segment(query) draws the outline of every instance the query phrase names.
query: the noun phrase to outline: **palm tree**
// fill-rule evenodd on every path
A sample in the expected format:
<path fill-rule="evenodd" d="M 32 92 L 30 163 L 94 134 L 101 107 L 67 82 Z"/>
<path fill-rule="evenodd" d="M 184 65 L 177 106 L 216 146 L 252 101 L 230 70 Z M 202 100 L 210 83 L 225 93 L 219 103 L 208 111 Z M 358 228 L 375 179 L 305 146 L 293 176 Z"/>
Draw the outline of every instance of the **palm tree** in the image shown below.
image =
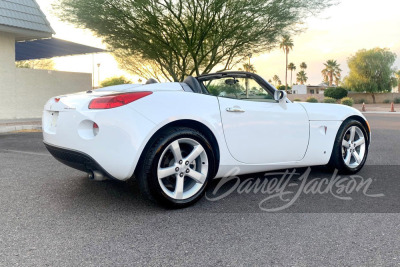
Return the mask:
<path fill-rule="evenodd" d="M 273 78 L 272 78 L 275 83 L 276 86 L 279 80 L 280 82 L 280 77 L 279 79 L 278 75 L 274 75 Z"/>
<path fill-rule="evenodd" d="M 303 61 L 300 65 L 300 69 L 304 71 L 307 69 L 307 64 L 304 62 Z"/>
<path fill-rule="evenodd" d="M 242 64 L 243 68 L 239 68 L 240 72 L 241 71 L 245 70 L 243 71 L 249 72 L 256 73 L 256 71 L 254 65 L 250 63 L 250 59 L 249 58 L 249 63 Z M 248 78 L 245 78 L 246 95 L 247 99 L 248 98 L 248 94 L 249 88 L 248 89 L 249 82 Z"/>
<path fill-rule="evenodd" d="M 398 71 L 394 73 L 397 79 L 398 89 L 398 93 L 400 93 L 400 70 L 398 70 Z"/>
<path fill-rule="evenodd" d="M 296 70 L 296 67 L 294 63 L 290 63 L 287 68 L 291 71 L 291 87 L 293 87 L 292 75 L 294 70 Z"/>
<path fill-rule="evenodd" d="M 336 60 L 327 60 L 326 64 L 325 62 L 324 65 L 325 67 L 321 72 L 324 78 L 324 81 L 329 82 L 329 86 L 332 86 L 333 82 L 334 77 L 336 82 L 340 80 L 340 73 L 342 70 L 338 67 L 340 67 L 340 63 L 339 65 Z"/>
<path fill-rule="evenodd" d="M 290 50 L 293 49 L 294 43 L 293 45 L 293 41 L 290 36 L 286 35 L 282 38 L 280 45 L 280 47 L 284 52 L 286 56 L 286 60 L 285 77 L 285 90 L 287 93 L 287 79 L 288 61 L 288 55 Z"/>
<path fill-rule="evenodd" d="M 297 76 L 297 82 L 301 82 L 300 83 L 302 86 L 306 81 L 307 83 L 308 77 L 306 75 L 305 71 L 303 70 L 299 72 L 298 72 L 296 76 Z"/>
<path fill-rule="evenodd" d="M 244 68 L 239 68 L 240 71 L 244 71 L 249 72 L 256 73 L 256 72 L 255 68 L 253 64 L 246 63 L 242 65 L 243 67 Z"/>
<path fill-rule="evenodd" d="M 339 85 L 341 76 L 340 72 L 338 73 L 337 74 L 335 78 L 335 83 L 338 88 Z"/>

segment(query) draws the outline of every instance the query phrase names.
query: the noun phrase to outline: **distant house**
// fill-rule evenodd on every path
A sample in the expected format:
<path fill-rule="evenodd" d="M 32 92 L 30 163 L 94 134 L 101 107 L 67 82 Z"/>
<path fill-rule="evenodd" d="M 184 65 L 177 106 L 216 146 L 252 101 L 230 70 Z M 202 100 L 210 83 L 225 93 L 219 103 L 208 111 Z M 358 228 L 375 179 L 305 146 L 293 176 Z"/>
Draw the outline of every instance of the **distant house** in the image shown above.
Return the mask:
<path fill-rule="evenodd" d="M 294 94 L 323 94 L 325 89 L 329 87 L 327 84 L 323 83 L 322 83 L 318 85 L 293 85 L 292 92 Z"/>
<path fill-rule="evenodd" d="M 35 0 L 0 0 L 0 115 L 0 119 L 29 118 L 40 117 L 46 100 L 53 96 L 68 93 L 91 89 L 92 85 L 91 73 L 77 73 L 53 71 L 18 68 L 15 67 L 16 58 L 26 59 L 49 58 L 56 56 L 78 54 L 72 50 L 67 53 L 68 47 L 71 43 L 64 41 L 64 47 L 54 47 L 54 40 L 63 41 L 57 39 L 50 39 L 54 32 L 44 14 Z M 16 47 L 19 49 L 16 55 Z M 89 53 L 89 49 L 84 50 Z"/>

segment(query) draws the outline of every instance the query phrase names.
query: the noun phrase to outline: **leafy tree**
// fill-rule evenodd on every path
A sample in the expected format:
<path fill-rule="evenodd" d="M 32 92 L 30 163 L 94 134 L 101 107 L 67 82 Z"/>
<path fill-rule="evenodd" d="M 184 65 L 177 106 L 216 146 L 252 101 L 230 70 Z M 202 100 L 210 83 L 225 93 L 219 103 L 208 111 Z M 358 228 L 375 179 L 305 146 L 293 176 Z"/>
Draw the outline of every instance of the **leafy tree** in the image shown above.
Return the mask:
<path fill-rule="evenodd" d="M 297 82 L 299 82 L 302 86 L 306 81 L 307 83 L 308 78 L 304 70 L 301 71 L 296 74 Z"/>
<path fill-rule="evenodd" d="M 304 71 L 307 69 L 307 64 L 304 62 L 303 61 L 300 65 L 300 69 Z"/>
<path fill-rule="evenodd" d="M 321 72 L 324 78 L 324 81 L 329 83 L 329 86 L 332 86 L 333 82 L 333 78 L 334 80 L 335 78 L 336 86 L 338 86 L 338 81 L 340 81 L 341 73 L 340 64 L 338 64 L 336 60 L 327 60 L 326 64 L 325 62 L 324 65 L 325 67 Z"/>
<path fill-rule="evenodd" d="M 400 93 L 400 70 L 399 70 L 395 72 L 395 75 L 397 79 L 398 93 Z"/>
<path fill-rule="evenodd" d="M 296 69 L 296 67 L 294 63 L 290 63 L 287 68 L 287 69 L 291 71 L 291 86 L 293 86 L 293 82 L 292 77 L 293 71 L 297 70 Z"/>
<path fill-rule="evenodd" d="M 211 94 L 215 96 L 219 96 L 222 92 L 224 92 L 229 95 L 235 95 L 236 98 L 239 98 L 239 95 L 244 91 L 242 86 L 238 83 L 232 84 L 226 84 L 224 80 L 222 80 L 217 83 L 208 85 L 207 88 Z"/>
<path fill-rule="evenodd" d="M 55 64 L 53 60 L 51 59 L 38 59 L 34 60 L 30 60 L 18 61 L 15 63 L 17 68 L 25 68 L 36 69 L 51 70 L 55 70 Z"/>
<path fill-rule="evenodd" d="M 293 49 L 294 43 L 293 45 L 293 41 L 289 35 L 284 35 L 280 43 L 280 47 L 284 52 L 286 56 L 285 74 L 285 90 L 287 93 L 287 79 L 288 61 L 288 57 L 289 51 Z"/>
<path fill-rule="evenodd" d="M 396 55 L 387 49 L 377 48 L 367 50 L 360 50 L 353 56 L 349 58 L 348 65 L 350 70 L 349 74 L 345 79 L 345 86 L 349 89 L 361 92 L 367 92 L 372 94 L 373 103 L 376 103 L 375 98 L 375 93 L 389 91 L 391 91 L 393 84 L 393 76 L 394 70 L 392 67 L 396 59 Z"/>
<path fill-rule="evenodd" d="M 346 89 L 339 87 L 335 87 L 331 88 L 328 88 L 324 90 L 324 96 L 327 97 L 333 98 L 339 100 L 337 99 L 341 99 L 347 96 L 348 95 L 348 91 Z"/>
<path fill-rule="evenodd" d="M 102 81 L 100 85 L 101 87 L 105 87 L 110 86 L 124 84 L 130 84 L 131 82 L 123 76 L 119 76 L 121 77 L 114 77 L 108 78 Z"/>
<path fill-rule="evenodd" d="M 334 0 L 210 0 L 62 0 L 58 0 L 54 7 L 59 16 L 62 20 L 90 30 L 107 44 L 109 49 L 133 58 L 129 70 L 144 78 L 143 72 L 147 73 L 154 71 L 163 78 L 173 81 L 182 81 L 186 75 L 199 75 L 215 70 L 225 70 L 230 69 L 250 53 L 256 54 L 270 50 L 277 45 L 281 36 L 297 32 L 306 18 L 323 10 L 333 4 Z"/>

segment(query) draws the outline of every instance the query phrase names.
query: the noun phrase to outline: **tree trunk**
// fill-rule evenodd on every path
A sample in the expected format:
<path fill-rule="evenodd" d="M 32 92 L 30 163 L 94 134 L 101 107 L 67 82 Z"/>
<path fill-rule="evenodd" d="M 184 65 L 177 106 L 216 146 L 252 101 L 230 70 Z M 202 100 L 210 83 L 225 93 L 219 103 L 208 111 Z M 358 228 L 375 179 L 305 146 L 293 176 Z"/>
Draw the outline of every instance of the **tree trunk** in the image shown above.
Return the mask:
<path fill-rule="evenodd" d="M 292 69 L 291 71 L 291 87 L 293 87 L 292 75 L 293 71 Z M 400 88 L 400 85 L 399 86 Z"/>
<path fill-rule="evenodd" d="M 287 94 L 287 76 L 288 60 L 288 49 L 286 49 L 286 61 L 285 76 L 285 91 Z"/>
<path fill-rule="evenodd" d="M 376 104 L 376 101 L 374 93 L 372 93 L 373 103 L 374 104 Z"/>

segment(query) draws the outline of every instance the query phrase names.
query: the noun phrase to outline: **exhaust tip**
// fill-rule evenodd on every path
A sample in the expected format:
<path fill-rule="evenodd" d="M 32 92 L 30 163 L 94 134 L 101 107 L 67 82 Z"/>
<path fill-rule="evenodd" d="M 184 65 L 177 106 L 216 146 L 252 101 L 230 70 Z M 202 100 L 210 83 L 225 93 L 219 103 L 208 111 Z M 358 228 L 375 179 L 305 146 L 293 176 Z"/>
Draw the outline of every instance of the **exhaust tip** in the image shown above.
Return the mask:
<path fill-rule="evenodd" d="M 97 181 L 104 181 L 109 179 L 102 173 L 98 171 L 91 171 L 89 172 L 88 173 L 88 177 L 90 180 Z"/>

